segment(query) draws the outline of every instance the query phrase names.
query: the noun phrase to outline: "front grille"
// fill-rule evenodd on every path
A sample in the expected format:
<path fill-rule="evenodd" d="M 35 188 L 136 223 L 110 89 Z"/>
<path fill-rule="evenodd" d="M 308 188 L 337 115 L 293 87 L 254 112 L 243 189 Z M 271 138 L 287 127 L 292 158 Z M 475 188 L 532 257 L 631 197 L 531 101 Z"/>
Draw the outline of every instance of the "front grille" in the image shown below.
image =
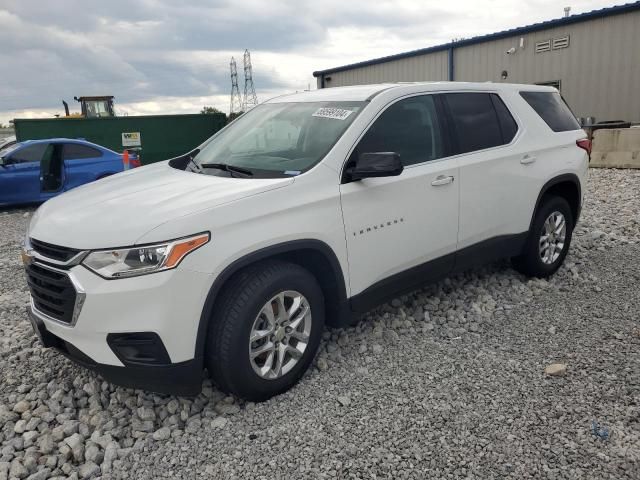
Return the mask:
<path fill-rule="evenodd" d="M 78 254 L 80 250 L 73 249 L 54 245 L 30 238 L 30 243 L 33 249 L 39 254 L 45 257 L 62 262 L 67 262 Z"/>
<path fill-rule="evenodd" d="M 69 324 L 72 322 L 74 309 L 76 300 L 76 291 L 70 279 L 65 273 L 52 270 L 36 263 L 31 263 L 26 268 L 27 281 L 35 307 L 41 312 L 55 319 Z"/>

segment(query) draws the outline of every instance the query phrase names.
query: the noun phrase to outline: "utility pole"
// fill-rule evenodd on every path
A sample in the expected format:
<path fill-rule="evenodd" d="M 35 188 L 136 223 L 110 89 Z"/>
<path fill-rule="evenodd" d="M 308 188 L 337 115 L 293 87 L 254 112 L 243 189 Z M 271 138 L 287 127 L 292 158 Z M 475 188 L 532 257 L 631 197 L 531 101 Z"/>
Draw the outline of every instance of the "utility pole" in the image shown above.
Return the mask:
<path fill-rule="evenodd" d="M 232 88 L 231 90 L 230 111 L 230 115 L 237 114 L 243 111 L 243 104 L 239 90 L 237 68 L 235 60 L 233 56 L 230 63 L 231 79 Z"/>
<path fill-rule="evenodd" d="M 244 64 L 245 84 L 244 88 L 243 111 L 247 111 L 258 104 L 258 102 L 254 86 L 252 75 L 252 67 L 251 62 L 250 53 L 247 48 L 244 53 Z"/>

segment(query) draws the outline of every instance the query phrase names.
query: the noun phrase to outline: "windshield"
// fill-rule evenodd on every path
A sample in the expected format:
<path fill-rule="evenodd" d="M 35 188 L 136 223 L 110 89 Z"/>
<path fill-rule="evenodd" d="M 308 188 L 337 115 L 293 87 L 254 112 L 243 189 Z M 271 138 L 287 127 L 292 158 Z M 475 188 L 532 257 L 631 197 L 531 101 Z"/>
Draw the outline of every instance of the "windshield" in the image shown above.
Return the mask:
<path fill-rule="evenodd" d="M 324 157 L 344 132 L 363 107 L 364 102 L 314 102 L 310 103 L 277 103 L 260 105 L 240 117 L 222 131 L 203 144 L 193 161 L 201 168 L 200 173 L 229 176 L 231 172 L 218 168 L 207 167 L 207 164 L 225 165 L 250 171 L 251 177 L 277 177 L 297 175 L 311 168 Z"/>
<path fill-rule="evenodd" d="M 86 115 L 88 118 L 101 117 L 108 117 L 112 116 L 109 107 L 108 101 L 104 100 L 95 100 L 91 101 L 86 101 Z"/>
<path fill-rule="evenodd" d="M 14 143 L 8 145 L 0 146 L 0 155 L 4 157 L 4 156 L 8 156 L 8 155 L 22 145 L 18 143 Z"/>

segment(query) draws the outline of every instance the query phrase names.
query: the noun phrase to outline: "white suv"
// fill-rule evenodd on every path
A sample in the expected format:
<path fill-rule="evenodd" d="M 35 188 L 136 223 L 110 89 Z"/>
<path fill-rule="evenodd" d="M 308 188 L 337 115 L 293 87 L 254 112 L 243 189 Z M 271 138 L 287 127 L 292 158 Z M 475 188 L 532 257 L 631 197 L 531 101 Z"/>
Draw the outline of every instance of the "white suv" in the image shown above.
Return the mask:
<path fill-rule="evenodd" d="M 374 305 L 433 280 L 500 257 L 511 257 L 516 269 L 528 275 L 546 277 L 557 270 L 565 258 L 581 207 L 588 165 L 589 141 L 556 90 L 548 87 L 483 83 L 414 83 L 333 88 L 278 97 L 246 113 L 187 155 L 127 172 L 76 189 L 43 204 L 32 218 L 23 253 L 31 296 L 29 316 L 43 344 L 55 348 L 116 384 L 188 396 L 199 392 L 205 366 L 219 388 L 250 400 L 264 400 L 293 386 L 311 364 L 325 325 L 343 326 Z"/>

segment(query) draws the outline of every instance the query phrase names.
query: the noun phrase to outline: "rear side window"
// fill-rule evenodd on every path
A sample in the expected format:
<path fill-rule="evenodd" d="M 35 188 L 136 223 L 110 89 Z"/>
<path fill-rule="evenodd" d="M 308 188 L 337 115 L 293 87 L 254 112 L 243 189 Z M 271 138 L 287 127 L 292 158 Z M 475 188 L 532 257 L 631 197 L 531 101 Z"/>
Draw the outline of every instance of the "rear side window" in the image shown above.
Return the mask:
<path fill-rule="evenodd" d="M 554 132 L 560 132 L 576 130 L 581 128 L 574 115 L 559 94 L 555 92 L 528 92 L 524 91 L 519 93 L 524 99 L 548 125 Z"/>
<path fill-rule="evenodd" d="M 485 93 L 453 93 L 444 95 L 451 116 L 456 143 L 456 153 L 465 153 L 494 147 L 510 143 L 517 131 L 517 124 L 502 101 L 495 94 Z"/>
<path fill-rule="evenodd" d="M 64 144 L 63 156 L 65 160 L 71 160 L 91 158 L 101 157 L 102 153 L 98 150 L 94 148 L 85 145 L 77 144 Z"/>

